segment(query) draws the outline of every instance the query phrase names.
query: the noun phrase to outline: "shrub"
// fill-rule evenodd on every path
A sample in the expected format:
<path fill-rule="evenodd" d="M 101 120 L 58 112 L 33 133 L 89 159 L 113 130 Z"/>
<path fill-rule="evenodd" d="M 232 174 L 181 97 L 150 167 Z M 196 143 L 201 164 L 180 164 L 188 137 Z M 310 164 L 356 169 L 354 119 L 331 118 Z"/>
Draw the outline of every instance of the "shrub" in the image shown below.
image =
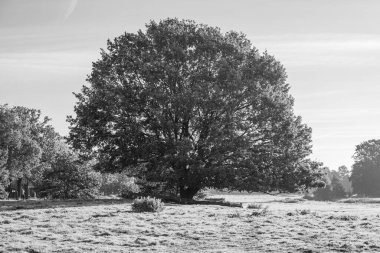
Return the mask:
<path fill-rule="evenodd" d="M 161 200 L 161 199 L 147 197 L 143 197 L 141 198 L 135 199 L 132 205 L 132 211 L 137 212 L 159 212 L 163 210 L 164 208 L 164 204 Z"/>
<path fill-rule="evenodd" d="M 247 208 L 250 209 L 262 209 L 263 205 L 258 203 L 251 203 L 247 205 Z"/>

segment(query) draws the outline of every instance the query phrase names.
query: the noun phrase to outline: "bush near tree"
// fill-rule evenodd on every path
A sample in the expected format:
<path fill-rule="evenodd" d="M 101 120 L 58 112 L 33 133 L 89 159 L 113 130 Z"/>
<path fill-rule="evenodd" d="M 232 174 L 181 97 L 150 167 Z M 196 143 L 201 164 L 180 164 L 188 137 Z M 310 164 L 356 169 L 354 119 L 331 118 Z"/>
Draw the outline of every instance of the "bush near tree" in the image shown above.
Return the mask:
<path fill-rule="evenodd" d="M 243 33 L 232 32 L 222 33 L 219 29 L 187 20 L 168 19 L 158 22 L 152 21 L 146 25 L 146 30 L 135 33 L 126 33 L 108 42 L 106 50 L 101 50 L 101 58 L 93 64 L 92 71 L 87 80 L 89 84 L 76 94 L 75 117 L 67 117 L 70 124 L 69 142 L 84 155 L 96 159 L 98 170 L 112 172 L 126 172 L 148 182 L 160 183 L 164 190 L 177 193 L 182 199 L 191 199 L 200 190 L 206 187 L 253 191 L 274 191 L 292 192 L 321 185 L 321 164 L 306 159 L 311 152 L 311 129 L 302 122 L 299 116 L 294 115 L 293 108 L 294 99 L 289 93 L 290 86 L 286 81 L 287 76 L 284 67 L 272 56 L 265 52 L 260 54 Z"/>

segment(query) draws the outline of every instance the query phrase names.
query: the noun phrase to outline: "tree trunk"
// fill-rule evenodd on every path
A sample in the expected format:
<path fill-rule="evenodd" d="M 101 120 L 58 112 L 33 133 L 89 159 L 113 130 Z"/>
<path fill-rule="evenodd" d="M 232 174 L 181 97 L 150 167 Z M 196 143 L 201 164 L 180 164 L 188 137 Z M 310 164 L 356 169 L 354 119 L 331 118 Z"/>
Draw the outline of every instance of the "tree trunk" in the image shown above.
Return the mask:
<path fill-rule="evenodd" d="M 18 178 L 17 181 L 17 191 L 16 196 L 17 194 L 16 199 L 19 200 L 22 196 L 22 178 Z"/>
<path fill-rule="evenodd" d="M 30 180 L 26 179 L 26 182 L 24 186 L 24 190 L 25 194 L 24 192 L 25 196 L 25 199 L 29 199 L 30 192 L 29 191 L 29 181 Z"/>
<path fill-rule="evenodd" d="M 8 194 L 7 200 L 8 199 L 11 197 L 13 197 L 12 194 L 12 189 L 11 185 L 12 181 L 10 180 L 9 179 L 9 184 L 6 189 L 7 192 Z"/>
<path fill-rule="evenodd" d="M 180 186 L 180 196 L 181 200 L 186 201 L 184 202 L 191 201 L 192 201 L 194 196 L 200 189 L 199 187 L 190 186 L 186 188 L 184 186 Z"/>

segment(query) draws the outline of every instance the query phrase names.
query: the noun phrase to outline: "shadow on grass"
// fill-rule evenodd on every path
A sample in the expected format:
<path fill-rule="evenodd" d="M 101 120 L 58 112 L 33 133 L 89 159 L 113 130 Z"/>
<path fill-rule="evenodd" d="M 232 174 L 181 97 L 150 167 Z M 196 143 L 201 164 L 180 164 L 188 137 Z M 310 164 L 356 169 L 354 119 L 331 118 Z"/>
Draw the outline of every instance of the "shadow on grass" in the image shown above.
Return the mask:
<path fill-rule="evenodd" d="M 352 198 L 342 199 L 337 202 L 344 203 L 355 203 L 372 204 L 380 204 L 380 198 L 373 198 L 367 197 L 369 198 Z"/>
<path fill-rule="evenodd" d="M 8 200 L 0 201 L 0 211 L 24 210 L 37 209 L 49 209 L 73 207 L 93 206 L 108 205 L 115 205 L 119 204 L 132 203 L 134 200 L 120 199 L 104 199 L 82 200 L 44 200 L 35 199 L 31 200 Z"/>

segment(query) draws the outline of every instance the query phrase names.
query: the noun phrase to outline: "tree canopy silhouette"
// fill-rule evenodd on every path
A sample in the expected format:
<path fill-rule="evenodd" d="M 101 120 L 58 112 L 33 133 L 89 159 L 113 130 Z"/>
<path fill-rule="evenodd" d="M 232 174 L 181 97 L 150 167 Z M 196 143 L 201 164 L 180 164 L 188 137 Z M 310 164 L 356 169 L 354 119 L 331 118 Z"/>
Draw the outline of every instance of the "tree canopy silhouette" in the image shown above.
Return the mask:
<path fill-rule="evenodd" d="M 289 93 L 289 86 L 286 82 L 287 75 L 283 66 L 266 52 L 260 54 L 244 34 L 231 31 L 224 34 L 219 29 L 187 20 L 167 19 L 157 23 L 152 21 L 146 25 L 146 30 L 135 33 L 126 33 L 107 43 L 107 50 L 101 50 L 101 59 L 93 63 L 92 71 L 87 80 L 90 84 L 83 87 L 80 93 L 74 94 L 78 100 L 74 110 L 77 117 L 68 117 L 70 128 L 69 140 L 74 147 L 98 159 L 98 169 L 105 171 L 119 171 L 128 170 L 149 181 L 164 182 L 167 189 L 178 189 L 181 197 L 191 199 L 201 188 L 210 187 L 254 191 L 294 191 L 318 185 L 320 174 L 320 164 L 306 159 L 311 152 L 311 129 L 301 122 L 301 118 L 294 115 L 293 108 L 294 99 Z"/>
<path fill-rule="evenodd" d="M 380 178 L 380 140 L 373 139 L 364 142 L 356 146 L 354 157 L 355 161 L 352 169 L 352 173 L 350 179 L 352 182 L 353 192 L 359 194 L 370 196 L 380 196 L 380 186 L 379 182 Z"/>

